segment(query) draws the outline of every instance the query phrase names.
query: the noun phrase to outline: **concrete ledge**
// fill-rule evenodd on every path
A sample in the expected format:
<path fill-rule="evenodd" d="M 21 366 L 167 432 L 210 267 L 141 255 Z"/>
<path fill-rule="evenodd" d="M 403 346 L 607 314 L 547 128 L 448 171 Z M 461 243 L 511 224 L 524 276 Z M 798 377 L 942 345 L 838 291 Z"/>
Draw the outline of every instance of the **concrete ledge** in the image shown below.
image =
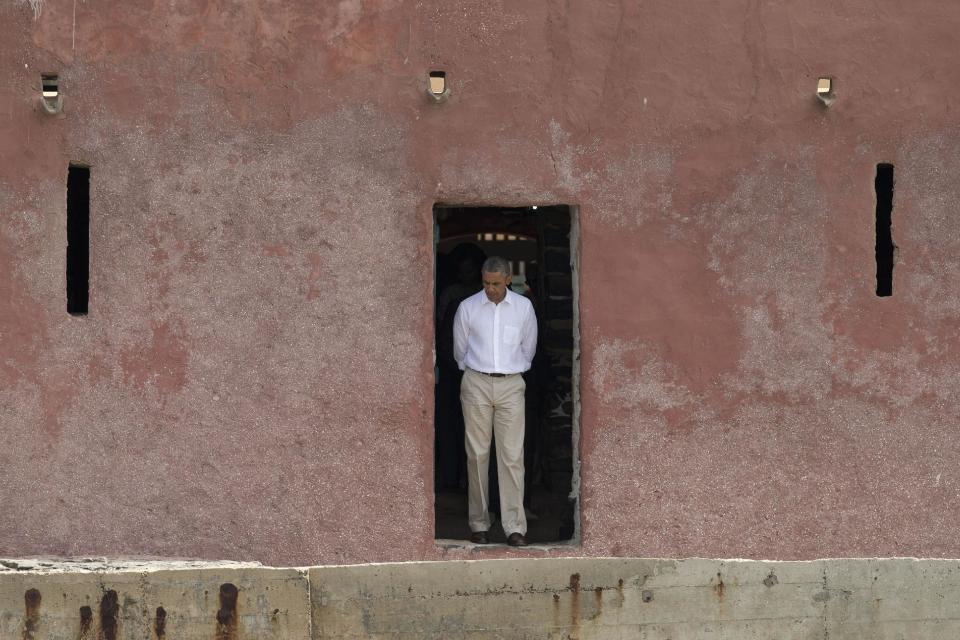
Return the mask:
<path fill-rule="evenodd" d="M 461 639 L 506 638 L 693 640 L 709 639 L 954 639 L 960 637 L 960 560 L 849 559 L 796 562 L 591 558 L 549 558 L 380 564 L 283 569 L 219 563 L 140 563 L 88 565 L 3 561 L 14 566 L 0 571 L 0 638 L 18 640 L 156 638 L 236 640 L 254 638 L 411 638 Z"/>
<path fill-rule="evenodd" d="M 95 571 L 81 565 L 68 572 L 62 564 L 31 570 L 10 570 L 0 573 L 0 638 L 23 640 L 110 640 L 156 638 L 184 639 L 203 638 L 230 640 L 245 638 L 310 638 L 309 588 L 306 572 L 293 569 L 256 568 L 215 563 L 202 568 L 195 563 L 189 569 L 181 563 L 170 563 L 173 568 L 163 569 L 163 563 L 150 563 L 149 567 L 134 569 L 105 566 Z"/>

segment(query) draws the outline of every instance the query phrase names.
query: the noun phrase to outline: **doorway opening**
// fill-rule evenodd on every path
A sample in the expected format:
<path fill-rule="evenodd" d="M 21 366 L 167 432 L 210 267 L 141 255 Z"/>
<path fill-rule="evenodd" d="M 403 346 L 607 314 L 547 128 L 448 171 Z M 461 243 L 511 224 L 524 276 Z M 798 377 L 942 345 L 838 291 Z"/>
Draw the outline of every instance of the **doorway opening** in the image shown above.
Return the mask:
<path fill-rule="evenodd" d="M 469 207 L 434 205 L 436 366 L 435 371 L 435 538 L 456 544 L 470 538 L 467 514 L 467 481 L 463 418 L 459 397 L 461 374 L 453 357 L 453 319 L 461 300 L 481 290 L 480 266 L 487 257 L 500 256 L 512 263 L 512 290 L 531 299 L 538 318 L 538 345 L 532 368 L 525 374 L 524 501 L 528 528 L 526 538 L 532 545 L 566 543 L 577 536 L 577 418 L 577 330 L 575 262 L 576 234 L 572 207 L 565 205 L 514 207 Z M 500 523 L 499 502 L 494 455 L 490 459 L 491 543 L 506 541 Z"/>

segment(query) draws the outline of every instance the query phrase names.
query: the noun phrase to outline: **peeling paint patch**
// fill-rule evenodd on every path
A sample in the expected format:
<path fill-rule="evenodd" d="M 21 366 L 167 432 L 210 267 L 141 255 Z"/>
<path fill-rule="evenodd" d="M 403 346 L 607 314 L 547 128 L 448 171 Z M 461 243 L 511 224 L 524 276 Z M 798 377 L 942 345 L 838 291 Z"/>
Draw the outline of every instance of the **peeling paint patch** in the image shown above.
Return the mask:
<path fill-rule="evenodd" d="M 705 215 L 715 230 L 709 244 L 710 257 L 709 268 L 720 274 L 720 283 L 730 294 L 741 298 L 741 329 L 745 345 L 738 373 L 726 376 L 725 383 L 729 389 L 744 392 L 761 392 L 768 395 L 783 394 L 794 402 L 803 397 L 821 399 L 831 391 L 832 379 L 829 364 L 833 337 L 823 319 L 824 313 L 833 300 L 830 290 L 823 287 L 827 264 L 826 239 L 810 231 L 824 227 L 825 206 L 818 184 L 810 149 L 800 147 L 788 162 L 774 157 L 762 158 L 738 176 L 733 193 Z"/>
<path fill-rule="evenodd" d="M 601 221 L 618 228 L 634 228 L 655 219 L 668 222 L 670 236 L 684 235 L 684 228 L 690 220 L 674 210 L 673 196 L 675 188 L 675 153 L 672 148 L 664 145 L 644 144 L 630 148 L 622 160 L 610 160 L 602 167 L 596 190 L 597 199 L 593 204 Z"/>
<path fill-rule="evenodd" d="M 16 255 L 12 244 L 4 235 L 0 233 L 0 297 L 4 302 L 4 311 L 0 315 L 0 339 L 3 345 L 3 357 L 0 357 L 0 386 L 4 387 L 11 386 L 22 378 L 36 384 L 40 383 L 38 370 L 40 355 L 47 341 L 47 315 L 44 308 L 30 297 L 16 275 L 15 262 Z"/>
<path fill-rule="evenodd" d="M 141 390 L 151 386 L 164 395 L 181 390 L 186 384 L 186 376 L 189 354 L 185 332 L 182 323 L 166 320 L 151 322 L 152 338 L 150 342 L 123 349 L 120 354 L 120 364 L 125 383 L 133 385 Z"/>
<path fill-rule="evenodd" d="M 645 408 L 662 412 L 687 406 L 695 414 L 698 398 L 682 384 L 678 382 L 679 374 L 672 366 L 656 353 L 656 348 L 639 341 L 616 340 L 601 341 L 594 349 L 592 365 L 590 371 L 590 381 L 596 395 L 606 404 L 616 404 L 630 409 Z"/>
<path fill-rule="evenodd" d="M 556 120 L 552 120 L 549 124 L 550 140 L 550 154 L 558 187 L 568 191 L 577 191 L 581 187 L 582 179 L 578 172 L 576 164 L 577 156 L 577 149 L 570 144 L 570 136 Z"/>
<path fill-rule="evenodd" d="M 899 149 L 897 190 L 894 196 L 893 232 L 900 248 L 894 260 L 901 267 L 895 276 L 900 283 L 893 296 L 904 298 L 923 310 L 923 316 L 940 321 L 955 319 L 960 313 L 960 296 L 955 295 L 955 286 L 960 279 L 960 218 L 956 215 L 960 192 L 960 184 L 956 177 L 956 167 L 960 166 L 960 131 L 955 130 L 910 139 Z"/>

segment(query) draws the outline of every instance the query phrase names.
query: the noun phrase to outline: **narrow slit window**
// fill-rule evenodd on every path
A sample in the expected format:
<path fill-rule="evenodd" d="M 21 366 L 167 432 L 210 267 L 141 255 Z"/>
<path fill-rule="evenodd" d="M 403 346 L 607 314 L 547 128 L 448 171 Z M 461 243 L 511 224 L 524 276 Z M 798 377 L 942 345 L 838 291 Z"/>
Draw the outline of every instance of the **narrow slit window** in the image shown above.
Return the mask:
<path fill-rule="evenodd" d="M 72 315 L 85 315 L 88 311 L 89 283 L 89 198 L 90 168 L 71 164 L 68 169 L 67 190 L 67 241 L 66 262 L 67 312 Z"/>
<path fill-rule="evenodd" d="M 875 180 L 876 202 L 876 238 L 875 251 L 877 267 L 877 276 L 876 295 L 882 297 L 892 296 L 892 281 L 895 245 L 892 238 L 892 219 L 894 180 L 894 165 L 882 163 L 877 165 L 877 171 Z"/>

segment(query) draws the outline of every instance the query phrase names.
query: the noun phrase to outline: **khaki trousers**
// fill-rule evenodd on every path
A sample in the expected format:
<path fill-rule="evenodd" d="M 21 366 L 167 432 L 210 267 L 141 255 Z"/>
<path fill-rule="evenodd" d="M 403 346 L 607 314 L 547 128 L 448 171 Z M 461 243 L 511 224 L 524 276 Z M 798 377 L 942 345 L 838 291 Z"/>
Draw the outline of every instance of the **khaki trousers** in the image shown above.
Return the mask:
<path fill-rule="evenodd" d="M 513 533 L 526 534 L 527 526 L 523 505 L 524 489 L 524 397 L 526 385 L 520 374 L 503 377 L 492 377 L 467 369 L 461 383 L 461 400 L 465 424 L 465 439 L 467 456 L 469 523 L 471 531 L 486 531 L 490 529 L 488 472 L 491 440 L 491 436 L 495 435 L 502 526 L 506 535 Z"/>

